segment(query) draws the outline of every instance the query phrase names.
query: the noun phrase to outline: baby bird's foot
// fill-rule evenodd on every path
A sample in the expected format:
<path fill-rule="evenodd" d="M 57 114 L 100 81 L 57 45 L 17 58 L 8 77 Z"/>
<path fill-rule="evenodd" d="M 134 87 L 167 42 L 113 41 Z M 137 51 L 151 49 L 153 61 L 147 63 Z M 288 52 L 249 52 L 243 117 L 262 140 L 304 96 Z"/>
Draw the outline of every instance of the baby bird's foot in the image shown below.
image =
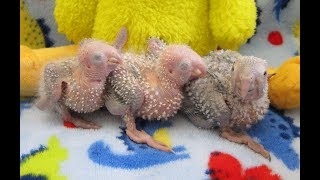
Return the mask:
<path fill-rule="evenodd" d="M 35 106 L 36 107 L 41 110 L 43 110 L 47 109 L 50 105 L 50 103 L 48 99 L 43 97 L 39 98 L 37 101 L 36 99 Z"/>
<path fill-rule="evenodd" d="M 70 117 L 66 117 L 62 119 L 65 121 L 68 121 L 73 123 L 76 127 L 86 129 L 98 129 L 102 127 L 92 122 L 84 120 L 80 118 Z"/>
<path fill-rule="evenodd" d="M 232 142 L 233 142 L 246 145 L 255 152 L 262 155 L 264 157 L 270 161 L 271 161 L 271 157 L 268 151 L 260 144 L 256 142 L 249 136 L 247 134 L 234 132 L 232 129 L 228 128 L 224 128 L 221 133 L 220 135 L 224 138 Z"/>
<path fill-rule="evenodd" d="M 88 121 L 78 118 L 73 118 L 74 120 L 72 121 L 75 126 L 80 128 L 87 129 L 98 129 L 102 127 L 92 122 Z"/>
<path fill-rule="evenodd" d="M 169 152 L 173 152 L 174 154 L 174 151 L 168 147 L 168 146 L 161 142 L 155 140 L 148 134 L 144 131 L 139 131 L 135 129 L 128 129 L 127 127 L 126 132 L 126 133 L 131 140 L 137 143 L 144 143 L 148 145 L 153 148 L 164 151 Z"/>

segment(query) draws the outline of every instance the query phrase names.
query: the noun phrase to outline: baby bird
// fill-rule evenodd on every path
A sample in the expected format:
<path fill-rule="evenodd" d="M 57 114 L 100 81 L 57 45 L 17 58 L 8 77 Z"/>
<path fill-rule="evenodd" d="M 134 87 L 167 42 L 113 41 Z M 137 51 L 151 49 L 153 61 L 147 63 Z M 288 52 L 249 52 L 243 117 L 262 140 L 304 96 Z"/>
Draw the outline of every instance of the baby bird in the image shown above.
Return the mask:
<path fill-rule="evenodd" d="M 130 139 L 138 143 L 145 143 L 153 148 L 169 152 L 173 151 L 164 144 L 154 140 L 151 136 L 144 132 L 136 129 L 135 118 L 140 117 L 145 120 L 156 120 L 167 119 L 175 115 L 180 107 L 182 102 L 183 96 L 182 88 L 188 81 L 196 78 L 203 77 L 206 73 L 206 67 L 200 56 L 189 47 L 185 45 L 167 45 L 158 38 L 150 38 L 148 42 L 148 53 L 143 54 L 125 53 L 123 56 L 124 64 L 116 68 L 110 75 L 108 79 L 106 98 L 105 104 L 110 113 L 114 115 L 121 115 L 126 124 L 126 133 Z"/>
<path fill-rule="evenodd" d="M 236 52 L 228 50 L 218 50 L 211 53 L 203 59 L 208 68 L 206 76 L 190 82 L 185 87 L 184 92 L 186 97 L 183 103 L 182 111 L 192 123 L 201 128 L 210 129 L 212 128 L 220 130 L 220 135 L 225 138 L 231 141 L 242 144 L 246 144 L 253 150 L 270 160 L 270 156 L 263 146 L 253 141 L 251 137 L 246 134 L 244 130 L 262 119 L 264 115 L 267 111 L 269 106 L 268 91 L 268 83 L 267 65 L 266 61 L 256 57 L 250 56 L 243 56 Z"/>
<path fill-rule="evenodd" d="M 39 96 L 34 105 L 41 110 L 52 109 L 60 114 L 63 120 L 71 122 L 77 127 L 89 129 L 96 129 L 101 127 L 93 123 L 82 119 L 77 115 L 83 113 L 89 113 L 104 107 L 103 95 L 105 94 L 105 85 L 107 76 L 121 64 L 122 64 L 122 60 L 120 51 L 126 42 L 127 36 L 126 29 L 122 28 L 119 32 L 116 40 L 113 46 L 110 45 L 102 41 L 93 39 L 86 39 L 81 42 L 79 46 L 79 50 L 77 56 L 60 61 L 49 63 L 45 66 L 43 74 L 40 83 L 39 92 Z"/>

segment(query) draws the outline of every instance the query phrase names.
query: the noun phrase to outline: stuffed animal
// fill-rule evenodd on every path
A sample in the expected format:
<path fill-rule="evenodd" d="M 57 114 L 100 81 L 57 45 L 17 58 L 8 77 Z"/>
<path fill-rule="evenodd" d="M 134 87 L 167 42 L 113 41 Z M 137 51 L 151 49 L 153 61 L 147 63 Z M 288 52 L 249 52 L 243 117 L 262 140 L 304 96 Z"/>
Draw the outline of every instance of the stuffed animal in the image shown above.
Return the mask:
<path fill-rule="evenodd" d="M 54 11 L 54 15 L 58 28 L 59 32 L 65 34 L 68 40 L 78 43 L 81 39 L 89 37 L 104 40 L 108 42 L 114 39 L 119 29 L 123 26 L 127 27 L 129 34 L 128 41 L 125 47 L 138 51 L 142 51 L 147 48 L 146 41 L 148 37 L 159 37 L 169 44 L 174 43 L 178 43 L 187 44 L 201 56 L 206 55 L 212 50 L 214 50 L 218 47 L 226 49 L 238 50 L 254 33 L 256 25 L 257 11 L 255 0 L 174 0 L 150 1 L 140 0 L 96 0 L 92 1 L 82 0 L 56 0 L 56 5 Z"/>
<path fill-rule="evenodd" d="M 278 109 L 284 110 L 296 108 L 300 107 L 300 56 L 296 56 L 291 58 L 286 61 L 278 68 L 269 68 L 268 71 L 269 74 L 276 74 L 270 78 L 268 84 L 269 82 L 269 90 L 268 95 L 271 102 L 271 105 Z"/>
<path fill-rule="evenodd" d="M 31 48 L 44 48 L 45 46 L 45 40 L 40 27 L 37 22 L 30 14 L 27 9 L 26 4 L 24 0 L 20 0 L 20 44 L 25 45 Z"/>

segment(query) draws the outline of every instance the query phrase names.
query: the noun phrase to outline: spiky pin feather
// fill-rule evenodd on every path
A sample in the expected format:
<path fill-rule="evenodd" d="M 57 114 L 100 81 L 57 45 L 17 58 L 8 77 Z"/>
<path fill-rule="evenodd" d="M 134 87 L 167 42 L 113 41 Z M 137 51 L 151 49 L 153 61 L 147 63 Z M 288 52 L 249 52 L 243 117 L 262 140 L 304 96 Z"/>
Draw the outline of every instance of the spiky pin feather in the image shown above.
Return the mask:
<path fill-rule="evenodd" d="M 147 134 L 143 131 L 138 131 L 135 126 L 135 118 L 140 117 L 146 120 L 154 120 L 167 119 L 177 113 L 181 105 L 183 97 L 182 92 L 182 88 L 188 81 L 205 75 L 206 71 L 206 67 L 199 55 L 186 45 L 167 45 L 158 38 L 151 38 L 148 42 L 148 52 L 144 54 L 123 53 L 124 64 L 111 73 L 108 79 L 106 98 L 106 107 L 113 115 L 122 115 L 126 123 L 127 127 L 126 134 L 134 141 L 140 143 L 145 143 L 154 148 L 166 151 L 172 151 L 162 143 L 154 140 Z"/>
<path fill-rule="evenodd" d="M 85 121 L 80 118 L 74 117 L 73 114 L 79 114 L 92 112 L 99 109 L 104 106 L 104 101 L 103 96 L 105 93 L 105 85 L 107 76 L 120 64 L 122 63 L 122 60 L 120 51 L 126 41 L 127 30 L 123 28 L 119 32 L 116 40 L 113 46 L 103 41 L 92 39 L 86 39 L 81 42 L 79 46 L 79 50 L 77 56 L 68 58 L 47 64 L 44 68 L 40 83 L 39 92 L 39 97 L 36 101 L 35 106 L 42 110 L 50 109 L 56 111 L 61 115 L 63 120 L 73 122 L 77 127 L 86 128 L 99 128 L 99 126 L 94 124 L 95 123 Z"/>

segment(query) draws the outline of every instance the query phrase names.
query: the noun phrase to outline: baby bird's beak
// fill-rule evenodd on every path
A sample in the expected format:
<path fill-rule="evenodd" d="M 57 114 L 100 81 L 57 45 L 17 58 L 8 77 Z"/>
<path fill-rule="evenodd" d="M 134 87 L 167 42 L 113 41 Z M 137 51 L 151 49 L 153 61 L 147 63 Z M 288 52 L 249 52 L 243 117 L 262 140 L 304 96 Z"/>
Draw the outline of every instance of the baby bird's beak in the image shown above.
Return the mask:
<path fill-rule="evenodd" d="M 198 68 L 192 71 L 192 76 L 196 77 L 200 77 L 202 73 Z"/>
<path fill-rule="evenodd" d="M 242 99 L 246 99 L 245 98 L 247 95 L 249 90 L 250 82 L 249 82 L 246 80 L 242 80 L 241 83 L 240 95 Z"/>
<path fill-rule="evenodd" d="M 119 59 L 114 57 L 111 57 L 108 62 L 110 64 L 114 65 L 118 65 L 123 63 L 122 59 L 120 57 Z"/>
<path fill-rule="evenodd" d="M 200 61 L 193 62 L 193 69 L 191 74 L 191 78 L 200 78 L 205 76 L 206 74 L 207 68 L 203 61 L 202 60 L 198 60 Z"/>
<path fill-rule="evenodd" d="M 242 99 L 245 99 L 250 89 L 252 81 L 252 78 L 250 77 L 241 77 L 240 80 L 240 84 L 239 91 L 240 91 L 239 93 Z"/>

